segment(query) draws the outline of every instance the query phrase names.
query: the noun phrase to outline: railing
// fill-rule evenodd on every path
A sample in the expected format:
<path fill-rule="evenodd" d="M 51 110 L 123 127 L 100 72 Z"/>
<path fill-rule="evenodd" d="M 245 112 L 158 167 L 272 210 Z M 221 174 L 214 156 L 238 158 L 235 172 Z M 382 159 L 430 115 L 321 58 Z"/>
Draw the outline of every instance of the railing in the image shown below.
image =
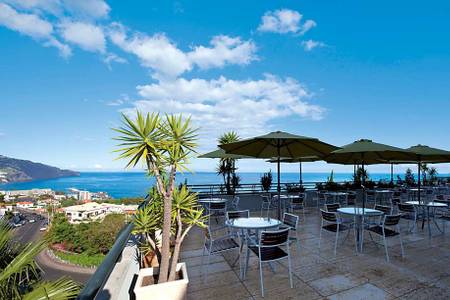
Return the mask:
<path fill-rule="evenodd" d="M 114 268 L 122 253 L 122 252 L 130 238 L 133 227 L 134 227 L 134 223 L 130 223 L 124 226 L 118 235 L 115 242 L 106 256 L 95 272 L 90 278 L 76 299 L 81 300 L 87 300 L 94 299 L 98 292 L 105 284 Z M 145 201 L 139 205 L 139 209 L 148 202 L 148 195 Z"/>

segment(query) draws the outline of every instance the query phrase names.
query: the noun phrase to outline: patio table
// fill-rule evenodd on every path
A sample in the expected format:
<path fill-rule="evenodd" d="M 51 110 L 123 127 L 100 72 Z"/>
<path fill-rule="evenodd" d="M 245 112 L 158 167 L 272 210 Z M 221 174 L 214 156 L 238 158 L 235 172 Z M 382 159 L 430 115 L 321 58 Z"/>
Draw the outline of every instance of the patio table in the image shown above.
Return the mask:
<path fill-rule="evenodd" d="M 423 211 L 426 212 L 425 216 L 426 218 L 428 229 L 429 238 L 431 238 L 431 228 L 430 223 L 431 219 L 430 214 L 430 210 L 432 207 L 433 211 L 433 213 L 435 209 L 440 208 L 444 208 L 448 207 L 448 205 L 444 203 L 440 202 L 430 202 L 428 203 L 416 201 L 407 201 L 406 204 L 408 204 L 416 206 L 422 208 Z M 441 233 L 443 232 L 438 225 L 435 219 L 434 218 L 434 213 L 433 214 L 433 222 L 437 228 Z M 424 226 L 424 221 L 422 224 L 422 230 Z"/>
<path fill-rule="evenodd" d="M 241 231 L 241 236 L 245 236 L 245 239 L 240 239 L 240 243 L 239 260 L 241 260 L 241 254 L 243 249 L 244 243 L 250 243 L 250 237 L 253 231 L 256 237 L 259 237 L 259 231 L 269 229 L 276 228 L 282 224 L 282 222 L 276 219 L 269 218 L 253 217 L 248 218 L 239 218 L 227 220 L 225 224 L 230 227 Z M 242 269 L 242 263 L 240 262 L 241 269 L 240 274 L 241 278 L 243 279 L 245 273 Z M 248 266 L 248 260 L 245 266 L 245 271 Z"/>
<path fill-rule="evenodd" d="M 354 217 L 356 232 L 356 238 L 357 248 L 361 253 L 362 251 L 363 237 L 363 220 L 365 216 L 370 216 L 370 217 L 383 215 L 383 212 L 379 210 L 367 208 L 363 209 L 358 207 L 346 207 L 344 208 L 340 208 L 336 211 L 340 213 L 340 214 L 353 216 Z"/>

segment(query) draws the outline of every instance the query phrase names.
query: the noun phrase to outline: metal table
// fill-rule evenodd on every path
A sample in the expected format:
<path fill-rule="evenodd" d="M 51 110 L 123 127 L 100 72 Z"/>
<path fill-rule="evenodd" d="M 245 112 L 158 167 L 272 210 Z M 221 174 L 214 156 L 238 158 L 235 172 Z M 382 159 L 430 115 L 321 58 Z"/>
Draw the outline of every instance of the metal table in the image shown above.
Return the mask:
<path fill-rule="evenodd" d="M 248 218 L 239 218 L 227 220 L 225 224 L 230 227 L 237 229 L 241 231 L 241 236 L 245 236 L 245 238 L 240 240 L 240 249 L 239 253 L 240 267 L 240 275 L 243 280 L 248 266 L 248 259 L 246 262 L 244 271 L 243 269 L 242 271 L 241 255 L 243 248 L 245 242 L 247 245 L 251 242 L 250 237 L 253 232 L 258 239 L 260 230 L 276 228 L 282 224 L 282 222 L 276 219 L 269 218 L 253 217 Z"/>
<path fill-rule="evenodd" d="M 338 208 L 337 212 L 344 215 L 349 215 L 354 217 L 356 232 L 356 238 L 357 248 L 361 253 L 362 251 L 363 239 L 363 220 L 365 216 L 370 216 L 370 217 L 383 215 L 383 212 L 378 210 L 367 208 L 363 209 L 359 207 L 347 207 L 343 208 Z"/>
<path fill-rule="evenodd" d="M 414 205 L 414 206 L 422 208 L 423 211 L 426 212 L 425 216 L 426 218 L 428 229 L 429 238 L 431 238 L 431 228 L 430 223 L 431 219 L 430 215 L 430 211 L 431 207 L 434 210 L 437 208 L 444 208 L 448 207 L 448 205 L 444 203 L 440 202 L 430 202 L 428 203 L 416 201 L 407 201 L 406 204 Z M 438 225 L 434 217 L 434 211 L 433 212 L 433 222 L 437 228 L 441 233 L 443 232 L 441 229 Z M 423 230 L 424 225 L 424 221 L 422 227 Z"/>

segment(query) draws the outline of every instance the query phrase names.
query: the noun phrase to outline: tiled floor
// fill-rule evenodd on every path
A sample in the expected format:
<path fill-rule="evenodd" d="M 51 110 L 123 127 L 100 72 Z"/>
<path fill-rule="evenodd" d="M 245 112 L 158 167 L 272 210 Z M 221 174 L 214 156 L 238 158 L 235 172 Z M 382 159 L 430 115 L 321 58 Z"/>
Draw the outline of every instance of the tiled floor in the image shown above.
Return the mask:
<path fill-rule="evenodd" d="M 333 253 L 334 233 L 323 233 L 320 251 L 318 246 L 320 223 L 319 213 L 315 208 L 307 210 L 304 220 L 299 223 L 299 234 L 301 241 L 301 249 L 299 254 L 295 245 L 291 245 L 293 270 L 294 288 L 290 288 L 288 275 L 287 260 L 275 265 L 275 273 L 268 266 L 263 269 L 265 289 L 265 299 L 426 299 L 450 299 L 450 233 L 442 235 L 433 227 L 433 238 L 429 239 L 427 233 L 419 228 L 416 233 L 407 233 L 407 223 L 402 223 L 405 258 L 401 257 L 400 246 L 396 238 L 389 239 L 390 263 L 386 262 L 383 245 L 376 246 L 366 234 L 363 254 L 355 254 L 354 238 L 352 233 L 344 242 L 345 234 L 340 239 L 336 257 Z M 189 282 L 188 298 L 193 300 L 210 299 L 261 299 L 258 265 L 255 257 L 251 257 L 247 274 L 245 280 L 240 279 L 239 263 L 232 265 L 238 254 L 236 250 L 223 255 L 212 256 L 209 267 L 209 273 L 206 282 L 201 264 L 203 236 L 201 229 L 194 229 L 184 244 L 182 260 L 188 264 Z"/>

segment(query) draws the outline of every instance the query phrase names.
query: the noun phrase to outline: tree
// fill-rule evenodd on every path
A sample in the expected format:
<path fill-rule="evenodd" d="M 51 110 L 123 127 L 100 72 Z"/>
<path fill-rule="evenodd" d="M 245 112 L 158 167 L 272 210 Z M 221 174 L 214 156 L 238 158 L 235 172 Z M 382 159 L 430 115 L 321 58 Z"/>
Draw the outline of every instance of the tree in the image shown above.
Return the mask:
<path fill-rule="evenodd" d="M 45 248 L 46 244 L 45 240 L 32 244 L 19 245 L 13 241 L 13 233 L 10 227 L 4 222 L 0 222 L 0 299 L 39 299 L 43 300 L 48 299 L 70 299 L 75 297 L 79 291 L 79 286 L 71 280 L 64 278 L 59 279 L 53 282 L 42 282 L 39 275 L 41 271 L 34 260 L 34 257 Z"/>
<path fill-rule="evenodd" d="M 121 141 L 116 152 L 120 153 L 119 158 L 128 160 L 126 167 L 134 167 L 140 163 L 144 165 L 149 175 L 155 179 L 155 185 L 149 203 L 146 207 L 152 207 L 152 209 L 144 208 L 137 212 L 135 226 L 140 227 L 159 258 L 159 275 L 158 282 L 162 283 L 175 280 L 177 264 L 181 245 L 189 230 L 195 225 L 203 226 L 202 209 L 195 203 L 196 195 L 192 194 L 183 186 L 180 190 L 176 185 L 176 177 L 177 171 L 188 170 L 186 166 L 190 157 L 195 153 L 197 138 L 197 129 L 192 128 L 190 118 L 186 119 L 181 116 L 167 115 L 163 118 L 155 113 L 145 115 L 138 111 L 134 120 L 123 114 L 123 127 L 113 129 L 121 135 L 114 139 Z M 160 241 L 156 238 L 155 233 L 160 228 L 162 233 Z M 171 256 L 170 247 L 171 238 L 174 242 L 174 250 Z M 142 224 L 138 222 L 141 216 Z"/>
<path fill-rule="evenodd" d="M 355 174 L 353 176 L 353 180 L 355 184 L 356 185 L 360 186 L 363 178 L 364 176 L 364 181 L 368 181 L 369 179 L 369 175 L 366 169 L 361 168 L 363 167 L 358 167 Z"/>
<path fill-rule="evenodd" d="M 413 174 L 411 169 L 409 168 L 408 167 L 405 173 L 405 182 L 408 186 L 412 186 L 416 183 L 415 182 L 414 174 Z"/>
<path fill-rule="evenodd" d="M 226 190 L 227 194 L 234 194 L 236 186 L 232 181 L 236 181 L 237 176 L 235 173 L 237 169 L 235 165 L 236 160 L 231 158 L 222 158 L 219 162 L 217 169 L 217 173 L 223 176 L 224 183 Z M 233 131 L 231 131 L 221 135 L 218 140 L 218 144 L 226 144 L 238 141 L 239 137 L 237 133 Z"/>
<path fill-rule="evenodd" d="M 425 163 L 421 163 L 420 166 L 420 168 L 422 176 L 422 180 L 424 185 L 427 184 L 427 174 L 429 170 L 429 168 L 427 164 Z"/>
<path fill-rule="evenodd" d="M 261 185 L 264 191 L 268 192 L 270 190 L 272 183 L 273 178 L 272 176 L 271 169 L 268 173 L 264 173 L 260 180 Z"/>
<path fill-rule="evenodd" d="M 428 170 L 428 174 L 430 182 L 433 184 L 435 184 L 436 183 L 438 179 L 437 175 L 438 175 L 437 169 L 434 167 L 430 167 Z"/>

